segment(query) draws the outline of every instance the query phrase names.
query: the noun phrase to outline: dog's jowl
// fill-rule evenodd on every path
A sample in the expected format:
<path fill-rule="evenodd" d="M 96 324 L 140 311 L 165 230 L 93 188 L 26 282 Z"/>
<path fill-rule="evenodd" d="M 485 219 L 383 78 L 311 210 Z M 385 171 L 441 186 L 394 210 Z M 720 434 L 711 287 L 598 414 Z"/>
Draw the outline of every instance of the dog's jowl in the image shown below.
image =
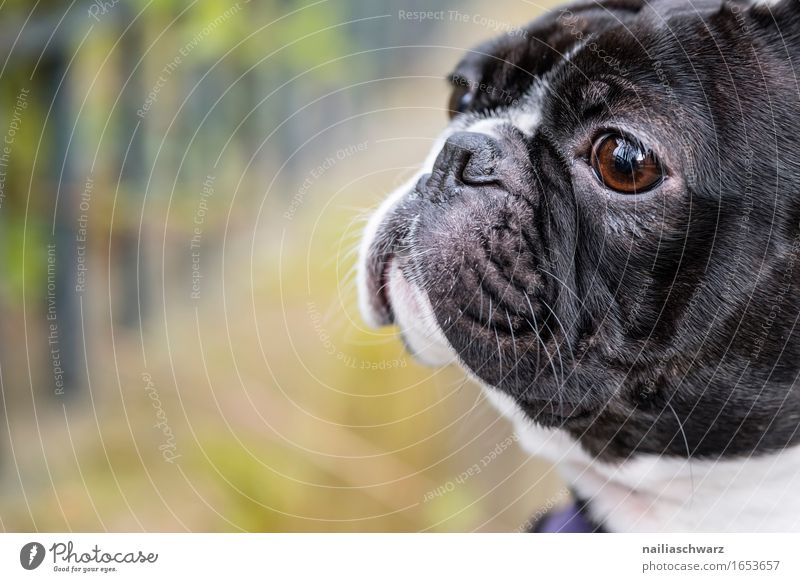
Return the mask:
<path fill-rule="evenodd" d="M 788 0 L 766 3 L 609 0 L 555 10 L 518 33 L 507 35 L 469 51 L 448 78 L 454 88 L 448 108 L 451 118 L 416 177 L 388 197 L 369 221 L 361 248 L 359 282 L 363 315 L 371 325 L 397 324 L 408 349 L 425 364 L 457 363 L 482 384 L 488 398 L 512 419 L 525 449 L 556 462 L 579 501 L 573 516 L 593 529 L 612 531 L 800 531 L 800 255 L 800 85 L 791 63 L 800 61 L 800 1 Z"/>

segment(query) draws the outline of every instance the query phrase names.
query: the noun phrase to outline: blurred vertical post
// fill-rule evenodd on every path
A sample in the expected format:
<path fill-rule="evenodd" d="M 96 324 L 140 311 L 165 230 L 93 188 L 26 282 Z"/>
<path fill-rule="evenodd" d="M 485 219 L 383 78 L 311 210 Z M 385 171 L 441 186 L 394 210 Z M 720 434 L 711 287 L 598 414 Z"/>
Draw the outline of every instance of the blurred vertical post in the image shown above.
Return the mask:
<path fill-rule="evenodd" d="M 32 78 L 34 99 L 39 100 L 45 108 L 49 105 L 51 109 L 46 135 L 48 147 L 47 182 L 50 186 L 44 192 L 53 196 L 52 249 L 55 259 L 53 301 L 50 296 L 50 273 L 48 269 L 48 286 L 42 290 L 47 295 L 45 307 L 49 362 L 48 368 L 52 369 L 53 393 L 59 396 L 72 394 L 84 384 L 84 356 L 80 299 L 76 291 L 77 223 L 77 209 L 79 202 L 79 188 L 75 178 L 75 148 L 70 149 L 70 140 L 76 120 L 71 97 L 72 79 L 69 70 L 69 26 L 59 27 L 57 15 L 40 15 L 44 28 L 52 30 L 56 27 L 51 41 L 33 52 L 38 55 L 43 48 L 41 61 Z"/>
<path fill-rule="evenodd" d="M 274 111 L 274 126 L 283 125 L 275 135 L 275 139 L 277 143 L 277 151 L 282 152 L 280 163 L 283 167 L 281 176 L 287 184 L 293 184 L 297 182 L 301 172 L 299 165 L 300 158 L 295 154 L 302 146 L 308 136 L 304 116 L 295 116 L 290 123 L 288 121 L 297 109 L 313 97 L 303 93 L 301 79 L 297 79 L 283 86 L 274 96 L 271 104 L 264 104 Z M 272 83 L 265 84 L 265 88 L 272 89 L 271 84 L 277 86 L 286 82 L 297 74 L 296 64 L 290 62 L 286 59 L 278 59 L 261 68 L 262 74 L 274 75 Z M 275 4 L 277 9 L 276 14 L 286 15 L 296 9 L 296 4 L 290 0 L 279 0 Z"/>
<path fill-rule="evenodd" d="M 117 10 L 120 39 L 120 76 L 124 85 L 121 96 L 119 153 L 120 173 L 119 195 L 124 198 L 119 201 L 118 208 L 122 208 L 124 224 L 115 226 L 116 238 L 113 248 L 112 264 L 116 265 L 118 272 L 120 307 L 118 321 L 126 327 L 140 326 L 145 319 L 148 304 L 146 292 L 148 288 L 147 279 L 146 246 L 140 242 L 139 224 L 144 211 L 145 170 L 144 157 L 144 120 L 137 116 L 136 111 L 141 106 L 143 91 L 141 85 L 141 58 L 143 54 L 141 24 L 128 2 L 121 2 Z"/>

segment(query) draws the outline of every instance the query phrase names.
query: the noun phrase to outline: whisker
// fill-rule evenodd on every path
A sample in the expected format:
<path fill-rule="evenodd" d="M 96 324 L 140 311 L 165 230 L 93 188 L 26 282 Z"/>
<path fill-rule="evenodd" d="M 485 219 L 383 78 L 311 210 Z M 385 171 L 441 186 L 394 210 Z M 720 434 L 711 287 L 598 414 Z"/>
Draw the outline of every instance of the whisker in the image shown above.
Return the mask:
<path fill-rule="evenodd" d="M 691 486 L 692 489 L 689 501 L 690 506 L 692 505 L 695 492 L 695 484 L 692 464 L 691 461 L 691 451 L 689 445 L 687 436 L 682 422 L 671 404 L 669 400 L 665 403 L 669 408 L 674 416 L 679 427 L 686 448 L 687 458 L 687 462 L 689 470 Z"/>
<path fill-rule="evenodd" d="M 554 340 L 554 345 L 559 359 L 561 374 L 561 378 L 560 383 L 563 387 L 564 379 L 565 379 L 563 365 L 563 358 L 560 347 L 560 341 Z M 561 324 L 560 323 L 550 307 L 547 304 L 547 303 L 540 299 L 540 303 L 545 307 L 547 307 L 551 314 L 553 314 L 556 319 L 557 323 Z M 546 321 L 543 321 L 543 325 L 545 325 L 550 332 L 552 337 L 555 338 L 555 334 Z M 564 329 L 565 341 L 566 339 L 566 332 Z"/>
<path fill-rule="evenodd" d="M 528 322 L 534 331 L 537 341 L 548 358 L 549 364 L 553 372 L 553 376 L 555 381 L 559 383 L 558 374 L 552 357 L 547 349 L 546 345 L 540 336 L 540 334 L 534 311 L 531 303 L 526 293 L 524 293 L 530 309 L 531 311 L 531 318 Z M 559 398 L 559 406 L 563 406 L 561 391 L 561 386 L 559 385 L 556 390 Z M 539 361 L 537 352 L 537 371 Z"/>
<path fill-rule="evenodd" d="M 574 291 L 561 279 L 554 274 L 545 269 L 541 267 L 538 267 L 538 270 L 552 278 L 552 279 L 558 283 L 567 291 L 578 301 L 583 305 L 584 301 L 576 295 Z"/>
<path fill-rule="evenodd" d="M 518 356 L 516 347 L 515 336 L 512 323 L 509 314 L 507 310 L 505 310 L 507 320 L 509 325 L 509 329 L 512 341 L 512 346 L 514 357 L 512 365 L 513 369 L 514 369 L 516 386 L 519 387 L 518 364 Z"/>

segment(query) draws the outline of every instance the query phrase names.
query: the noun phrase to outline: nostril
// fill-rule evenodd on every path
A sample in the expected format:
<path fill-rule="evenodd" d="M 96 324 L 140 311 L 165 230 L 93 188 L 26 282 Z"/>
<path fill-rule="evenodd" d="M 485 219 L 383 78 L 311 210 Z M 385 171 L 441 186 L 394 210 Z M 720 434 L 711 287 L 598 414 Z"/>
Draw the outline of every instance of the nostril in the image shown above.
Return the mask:
<path fill-rule="evenodd" d="M 472 156 L 472 152 L 462 133 L 457 133 L 450 137 L 445 143 L 434 165 L 434 170 L 442 174 L 451 176 L 461 180 L 465 169 L 469 161 Z"/>
<path fill-rule="evenodd" d="M 477 185 L 495 182 L 495 170 L 498 158 L 499 147 L 496 140 L 489 135 L 473 132 L 457 132 L 449 137 L 445 143 L 434 165 L 434 172 L 445 178 L 449 177 L 468 185 Z"/>
<path fill-rule="evenodd" d="M 482 184 L 494 182 L 496 179 L 495 175 L 496 159 L 493 152 L 479 152 L 473 154 L 465 165 L 461 172 L 462 181 L 469 184 Z"/>

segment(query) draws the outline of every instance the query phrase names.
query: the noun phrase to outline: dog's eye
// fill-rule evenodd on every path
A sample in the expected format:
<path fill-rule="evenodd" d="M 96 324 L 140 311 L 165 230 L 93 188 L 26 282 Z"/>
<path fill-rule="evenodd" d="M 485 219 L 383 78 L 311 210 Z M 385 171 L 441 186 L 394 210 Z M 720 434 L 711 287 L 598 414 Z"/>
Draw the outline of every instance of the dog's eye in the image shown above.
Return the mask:
<path fill-rule="evenodd" d="M 618 192 L 626 194 L 635 194 L 647 191 L 658 185 L 663 180 L 663 173 L 661 165 L 653 152 L 644 148 L 639 144 L 618 134 L 607 134 L 602 136 L 593 144 L 591 156 L 591 164 L 599 180 L 607 187 Z"/>
<path fill-rule="evenodd" d="M 449 100 L 448 109 L 449 116 L 451 119 L 458 114 L 463 113 L 468 109 L 473 99 L 473 95 L 470 87 L 466 84 L 459 84 L 454 87 Z"/>

